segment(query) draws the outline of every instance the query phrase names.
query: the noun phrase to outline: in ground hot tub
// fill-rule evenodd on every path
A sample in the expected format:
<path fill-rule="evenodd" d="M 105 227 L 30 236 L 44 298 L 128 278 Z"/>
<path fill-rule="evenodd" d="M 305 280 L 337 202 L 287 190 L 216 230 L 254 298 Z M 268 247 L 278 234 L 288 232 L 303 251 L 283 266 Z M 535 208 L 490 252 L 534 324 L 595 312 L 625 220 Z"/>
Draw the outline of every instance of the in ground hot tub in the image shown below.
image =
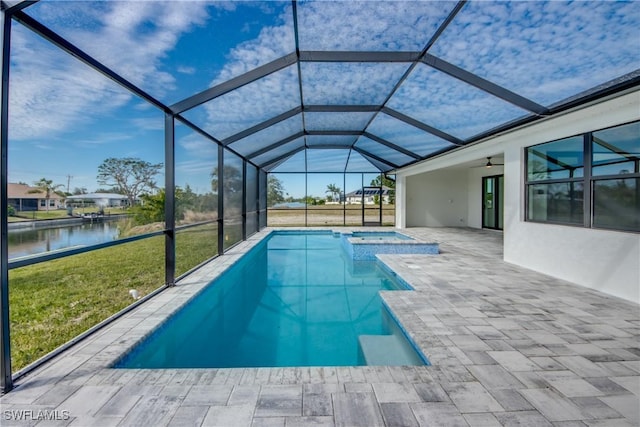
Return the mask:
<path fill-rule="evenodd" d="M 413 238 L 397 232 L 370 232 L 362 231 L 348 233 L 340 232 L 343 247 L 353 260 L 374 260 L 377 254 L 439 254 L 439 243 L 419 241 Z"/>

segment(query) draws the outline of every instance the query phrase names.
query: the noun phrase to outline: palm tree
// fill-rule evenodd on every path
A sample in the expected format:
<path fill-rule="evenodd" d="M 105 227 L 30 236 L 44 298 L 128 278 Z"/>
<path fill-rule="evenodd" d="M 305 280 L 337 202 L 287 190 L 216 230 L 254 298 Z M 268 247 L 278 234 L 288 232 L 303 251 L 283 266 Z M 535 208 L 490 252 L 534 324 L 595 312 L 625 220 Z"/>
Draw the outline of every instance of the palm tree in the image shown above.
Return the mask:
<path fill-rule="evenodd" d="M 62 184 L 56 184 L 54 185 L 52 180 L 48 180 L 42 177 L 39 181 L 34 182 L 35 189 L 28 192 L 32 193 L 40 193 L 44 192 L 46 201 L 46 211 L 49 212 L 49 201 L 51 197 L 51 193 L 62 187 Z"/>
<path fill-rule="evenodd" d="M 341 189 L 335 184 L 328 184 L 327 187 L 326 193 L 332 194 L 331 195 L 332 202 L 336 200 L 336 194 L 338 199 L 341 192 Z"/>

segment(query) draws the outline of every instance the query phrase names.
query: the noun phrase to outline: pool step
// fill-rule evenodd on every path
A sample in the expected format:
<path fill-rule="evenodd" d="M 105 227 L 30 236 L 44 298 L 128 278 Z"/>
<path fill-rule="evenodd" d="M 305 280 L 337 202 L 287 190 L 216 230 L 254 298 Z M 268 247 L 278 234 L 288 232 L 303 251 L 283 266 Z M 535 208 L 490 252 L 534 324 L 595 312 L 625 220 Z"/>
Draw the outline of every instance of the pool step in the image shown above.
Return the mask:
<path fill-rule="evenodd" d="M 403 338 L 396 335 L 362 335 L 358 336 L 360 356 L 366 365 L 383 366 L 406 366 L 425 365 L 413 349 Z"/>

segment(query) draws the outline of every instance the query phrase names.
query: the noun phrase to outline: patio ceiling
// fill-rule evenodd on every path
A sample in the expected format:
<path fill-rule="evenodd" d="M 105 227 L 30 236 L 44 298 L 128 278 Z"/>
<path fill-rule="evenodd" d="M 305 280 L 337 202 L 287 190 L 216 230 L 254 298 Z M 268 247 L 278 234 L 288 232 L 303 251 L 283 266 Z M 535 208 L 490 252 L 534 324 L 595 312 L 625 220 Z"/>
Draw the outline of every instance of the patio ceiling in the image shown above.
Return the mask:
<path fill-rule="evenodd" d="M 387 172 L 482 139 L 493 134 L 640 84 L 640 2 L 446 2 L 442 1 L 256 2 L 109 2 L 43 1 L 18 3 L 15 19 L 135 92 L 266 171 Z M 127 51 L 151 50 L 168 36 L 161 29 L 179 25 L 186 7 L 202 12 L 191 30 L 176 41 L 164 64 L 166 73 L 151 76 L 131 66 Z M 147 13 L 153 6 L 167 9 L 163 19 L 137 22 L 137 31 L 127 25 L 129 17 Z M 97 45 L 87 34 L 109 30 L 108 39 Z M 116 24 L 107 28 L 98 14 L 109 14 Z"/>

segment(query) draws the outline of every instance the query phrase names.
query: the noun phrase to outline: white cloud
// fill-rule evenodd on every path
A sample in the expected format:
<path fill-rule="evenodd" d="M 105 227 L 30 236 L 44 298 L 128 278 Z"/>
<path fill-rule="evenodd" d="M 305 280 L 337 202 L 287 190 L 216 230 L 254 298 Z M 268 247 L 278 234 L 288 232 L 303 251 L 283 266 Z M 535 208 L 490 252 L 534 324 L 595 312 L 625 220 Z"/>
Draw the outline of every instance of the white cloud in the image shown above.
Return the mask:
<path fill-rule="evenodd" d="M 218 145 L 204 137 L 194 132 L 192 132 L 185 136 L 178 139 L 177 141 L 178 145 L 187 151 L 192 153 L 196 153 L 199 157 L 217 158 Z"/>
<path fill-rule="evenodd" d="M 527 112 L 471 86 L 437 71 L 425 65 L 418 65 L 402 86 L 391 99 L 389 103 L 390 107 L 461 139 L 465 139 L 516 118 L 526 115 Z"/>
<path fill-rule="evenodd" d="M 193 75 L 197 72 L 196 71 L 195 67 L 182 66 L 178 66 L 177 71 L 179 73 L 189 75 Z"/>
<path fill-rule="evenodd" d="M 424 156 L 451 145 L 442 139 L 383 113 L 379 113 L 366 131 L 420 155 Z"/>
<path fill-rule="evenodd" d="M 421 51 L 431 36 L 454 6 L 456 2 L 438 1 L 321 1 L 300 3 L 298 8 L 300 49 L 305 50 L 407 50 Z"/>
<path fill-rule="evenodd" d="M 219 139 L 224 139 L 241 131 L 300 105 L 300 100 L 296 66 L 292 66 L 272 74 L 257 81 L 228 93 L 209 102 L 202 107 L 206 112 L 206 123 L 202 126 Z M 186 116 L 190 117 L 198 111 L 187 112 Z"/>
<path fill-rule="evenodd" d="M 95 146 L 108 144 L 116 142 L 128 141 L 133 139 L 133 135 L 129 133 L 115 132 L 103 132 L 91 136 L 91 138 L 80 138 L 73 141 L 73 144 L 79 147 Z"/>
<path fill-rule="evenodd" d="M 98 114 L 123 105 L 129 101 L 131 97 L 112 82 L 82 65 L 68 55 L 51 48 L 31 33 L 16 25 L 12 34 L 12 60 L 10 96 L 10 135 L 12 139 L 49 138 L 68 129 L 73 124 L 78 123 L 93 115 Z"/>
<path fill-rule="evenodd" d="M 202 176 L 203 174 L 210 175 L 213 170 L 217 165 L 212 163 L 211 161 L 201 160 L 184 160 L 186 161 L 176 162 L 176 172 L 183 176 Z"/>
<path fill-rule="evenodd" d="M 174 48 L 181 34 L 207 21 L 206 2 L 158 2 L 117 2 L 117 7 L 111 2 L 43 2 L 30 7 L 27 11 L 98 60 L 134 83 L 155 94 L 162 94 L 174 88 L 175 78 L 161 69 L 163 57 Z M 100 115 L 126 105 L 134 97 L 115 84 L 44 41 L 19 25 L 15 25 L 12 35 L 11 106 L 11 138 L 22 139 L 50 137 L 68 130 L 81 123 L 88 123 Z"/>
<path fill-rule="evenodd" d="M 434 46 L 431 53 L 545 105 L 558 101 L 640 68 L 640 2 L 603 1 L 550 2 L 469 2 Z"/>
<path fill-rule="evenodd" d="M 263 147 L 270 145 L 295 134 L 302 131 L 302 119 L 300 114 L 280 122 L 263 130 L 252 134 L 231 144 L 230 147 L 242 155 L 249 155 Z"/>
<path fill-rule="evenodd" d="M 410 64 L 395 63 L 302 63 L 301 68 L 304 102 L 308 105 L 319 104 L 376 105 L 382 103 L 408 68 Z"/>

